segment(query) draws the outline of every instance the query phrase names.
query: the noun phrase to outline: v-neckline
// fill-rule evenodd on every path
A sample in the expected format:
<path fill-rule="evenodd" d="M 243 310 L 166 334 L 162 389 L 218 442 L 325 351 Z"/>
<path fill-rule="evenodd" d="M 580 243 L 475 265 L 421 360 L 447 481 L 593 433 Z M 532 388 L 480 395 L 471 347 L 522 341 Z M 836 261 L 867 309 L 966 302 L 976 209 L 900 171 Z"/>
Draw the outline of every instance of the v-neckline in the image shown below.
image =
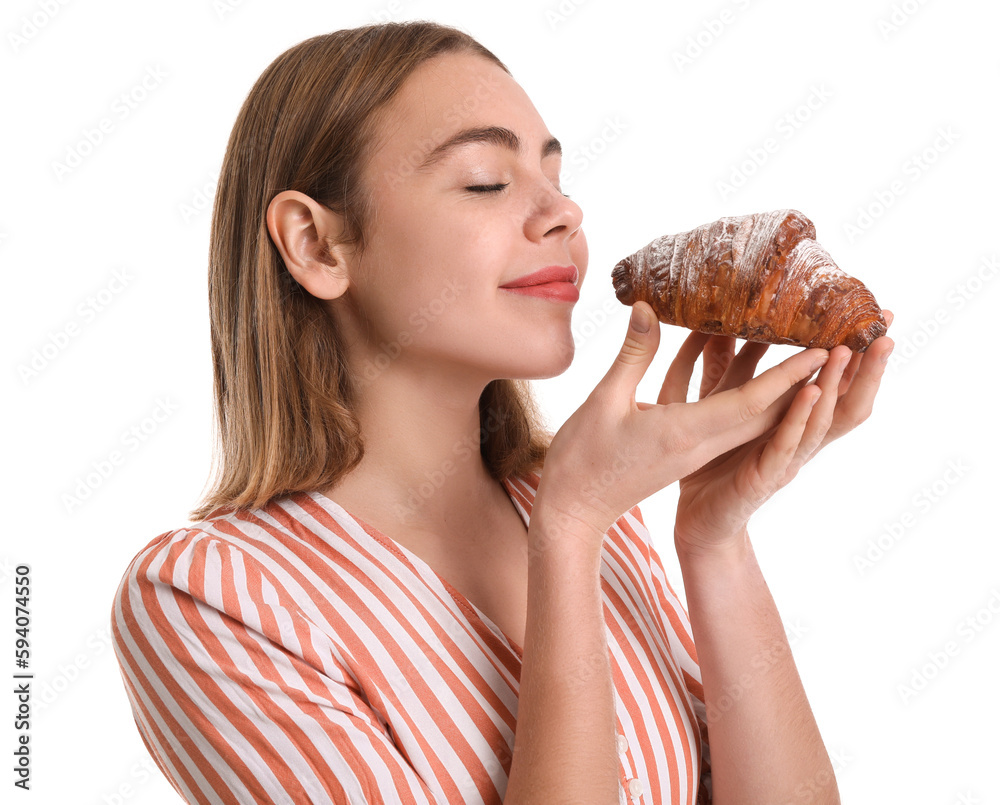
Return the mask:
<path fill-rule="evenodd" d="M 321 505 L 331 504 L 344 514 L 359 524 L 363 530 L 386 548 L 402 556 L 412 564 L 432 574 L 442 585 L 463 610 L 469 612 L 494 634 L 503 638 L 522 661 L 524 649 L 511 638 L 491 619 L 472 602 L 418 555 L 374 526 L 348 511 L 333 499 L 321 492 L 317 491 L 309 494 Z M 512 493 L 510 479 L 504 479 L 501 483 L 526 528 L 529 524 L 530 517 Z"/>

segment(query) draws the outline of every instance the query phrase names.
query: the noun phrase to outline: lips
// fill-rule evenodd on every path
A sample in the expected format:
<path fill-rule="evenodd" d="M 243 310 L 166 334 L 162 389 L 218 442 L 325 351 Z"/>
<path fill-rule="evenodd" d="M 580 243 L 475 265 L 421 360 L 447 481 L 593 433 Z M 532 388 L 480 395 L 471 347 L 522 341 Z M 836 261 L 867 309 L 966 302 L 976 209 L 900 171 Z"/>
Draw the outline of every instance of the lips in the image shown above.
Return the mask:
<path fill-rule="evenodd" d="M 518 288 L 551 283 L 569 283 L 575 285 L 578 279 L 578 271 L 575 265 L 568 266 L 550 266 L 520 277 L 513 281 L 502 286 L 502 288 Z"/>

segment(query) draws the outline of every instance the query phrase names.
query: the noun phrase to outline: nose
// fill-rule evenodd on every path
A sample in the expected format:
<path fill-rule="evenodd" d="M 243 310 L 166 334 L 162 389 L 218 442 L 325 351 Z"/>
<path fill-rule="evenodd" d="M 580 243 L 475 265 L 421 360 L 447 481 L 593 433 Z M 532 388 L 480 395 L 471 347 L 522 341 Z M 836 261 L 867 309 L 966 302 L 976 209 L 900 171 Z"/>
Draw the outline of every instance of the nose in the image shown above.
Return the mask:
<path fill-rule="evenodd" d="M 578 231 L 582 224 L 583 212 L 580 206 L 553 186 L 547 179 L 543 179 L 535 192 L 526 224 L 526 233 L 529 239 L 537 241 L 545 237 L 562 235 L 568 239 Z"/>

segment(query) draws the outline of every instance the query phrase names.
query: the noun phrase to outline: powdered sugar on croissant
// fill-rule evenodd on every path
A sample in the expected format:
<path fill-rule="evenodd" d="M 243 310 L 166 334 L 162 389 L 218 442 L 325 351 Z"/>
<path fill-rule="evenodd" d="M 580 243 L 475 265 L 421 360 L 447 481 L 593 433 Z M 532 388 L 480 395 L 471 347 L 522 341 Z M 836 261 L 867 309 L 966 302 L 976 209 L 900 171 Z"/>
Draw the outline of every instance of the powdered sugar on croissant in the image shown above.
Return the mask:
<path fill-rule="evenodd" d="M 642 300 L 652 305 L 660 321 L 703 332 L 723 334 L 754 341 L 831 349 L 840 343 L 862 353 L 874 339 L 886 333 L 886 324 L 874 296 L 861 282 L 842 271 L 816 239 L 815 225 L 798 210 L 782 210 L 720 219 L 680 234 L 662 236 L 617 264 L 611 274 L 617 298 L 626 306 Z"/>

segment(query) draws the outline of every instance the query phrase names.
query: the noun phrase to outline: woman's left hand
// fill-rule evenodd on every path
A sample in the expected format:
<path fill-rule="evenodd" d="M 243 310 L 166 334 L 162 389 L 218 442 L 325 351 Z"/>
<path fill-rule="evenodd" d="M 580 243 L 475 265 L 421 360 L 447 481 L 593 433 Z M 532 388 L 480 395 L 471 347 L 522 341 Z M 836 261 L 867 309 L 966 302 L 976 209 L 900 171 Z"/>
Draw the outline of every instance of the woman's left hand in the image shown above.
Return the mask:
<path fill-rule="evenodd" d="M 827 444 L 852 430 L 870 415 L 888 357 L 894 345 L 887 335 L 873 341 L 864 353 L 852 353 L 847 346 L 836 346 L 814 382 L 803 381 L 787 393 L 793 398 L 781 422 L 769 432 L 722 455 L 680 480 L 680 488 L 674 538 L 678 549 L 700 552 L 738 543 L 745 538 L 746 525 L 752 513 L 795 476 L 800 468 Z M 735 356 L 735 338 L 692 333 L 685 341 L 677 357 L 686 351 L 702 352 L 703 372 L 699 399 L 740 385 L 751 378 L 768 345 L 748 341 Z M 667 375 L 658 403 L 685 402 L 690 377 Z M 893 321 L 891 311 L 882 311 L 888 325 Z"/>

